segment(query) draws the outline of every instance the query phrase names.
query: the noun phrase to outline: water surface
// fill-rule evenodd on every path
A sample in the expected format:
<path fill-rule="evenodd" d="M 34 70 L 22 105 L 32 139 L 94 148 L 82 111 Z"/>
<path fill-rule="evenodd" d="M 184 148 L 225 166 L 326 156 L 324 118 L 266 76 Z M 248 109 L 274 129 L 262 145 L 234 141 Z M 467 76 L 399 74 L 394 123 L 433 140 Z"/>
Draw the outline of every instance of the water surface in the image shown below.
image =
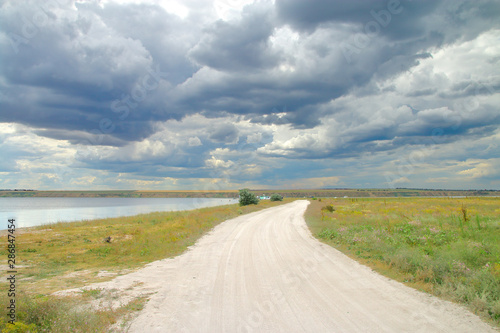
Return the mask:
<path fill-rule="evenodd" d="M 202 198 L 66 198 L 46 198 L 40 197 L 32 198 L 28 197 L 8 198 L 0 198 L 0 230 L 7 229 L 7 219 L 15 219 L 16 227 L 28 227 L 59 222 L 66 222 L 124 216 L 130 216 L 157 211 L 173 211 L 186 210 L 237 203 L 238 199 Z"/>

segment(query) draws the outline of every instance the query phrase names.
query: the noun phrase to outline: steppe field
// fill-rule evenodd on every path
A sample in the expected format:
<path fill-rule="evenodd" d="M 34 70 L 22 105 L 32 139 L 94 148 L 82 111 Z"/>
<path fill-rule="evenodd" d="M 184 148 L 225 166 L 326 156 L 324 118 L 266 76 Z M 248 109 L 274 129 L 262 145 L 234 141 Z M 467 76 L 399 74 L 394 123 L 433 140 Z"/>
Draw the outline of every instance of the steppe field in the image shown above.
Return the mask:
<path fill-rule="evenodd" d="M 128 217 L 69 223 L 60 223 L 44 226 L 17 230 L 18 286 L 18 320 L 15 325 L 7 325 L 4 317 L 1 322 L 2 332 L 108 332 L 111 328 L 124 327 L 140 313 L 148 303 L 150 294 L 135 295 L 121 306 L 115 306 L 121 297 L 112 291 L 98 288 L 82 289 L 81 293 L 64 295 L 60 291 L 108 281 L 134 272 L 148 264 L 166 258 L 173 258 L 182 254 L 217 225 L 230 219 L 292 202 L 295 198 L 288 198 L 281 202 L 260 201 L 258 205 L 242 206 L 230 205 L 180 212 L 161 212 Z M 500 197 L 460 197 L 338 198 L 312 197 L 304 215 L 310 233 L 320 241 L 342 252 L 379 273 L 413 288 L 462 305 L 494 327 L 500 327 Z M 7 302 L 7 294 L 0 294 L 0 302 Z M 9 253 L 6 246 L 0 254 L 5 256 Z M 112 242 L 105 242 L 106 236 L 111 236 Z"/>

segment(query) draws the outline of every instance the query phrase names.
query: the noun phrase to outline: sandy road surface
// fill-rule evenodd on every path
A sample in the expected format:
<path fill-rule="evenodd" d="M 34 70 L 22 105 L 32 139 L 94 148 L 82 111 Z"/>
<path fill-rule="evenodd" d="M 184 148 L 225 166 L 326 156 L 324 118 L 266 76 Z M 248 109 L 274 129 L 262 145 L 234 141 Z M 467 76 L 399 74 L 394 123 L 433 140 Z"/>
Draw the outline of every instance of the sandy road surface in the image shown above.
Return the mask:
<path fill-rule="evenodd" d="M 131 295 L 143 292 L 155 292 L 143 310 L 128 328 L 129 332 L 338 332 L 496 332 L 475 316 L 457 305 L 439 300 L 381 276 L 313 238 L 307 228 L 303 217 L 308 201 L 296 201 L 288 204 L 242 216 L 222 223 L 181 256 L 155 262 L 136 272 L 119 277 L 109 282 L 92 285 L 92 288 L 115 288 Z"/>

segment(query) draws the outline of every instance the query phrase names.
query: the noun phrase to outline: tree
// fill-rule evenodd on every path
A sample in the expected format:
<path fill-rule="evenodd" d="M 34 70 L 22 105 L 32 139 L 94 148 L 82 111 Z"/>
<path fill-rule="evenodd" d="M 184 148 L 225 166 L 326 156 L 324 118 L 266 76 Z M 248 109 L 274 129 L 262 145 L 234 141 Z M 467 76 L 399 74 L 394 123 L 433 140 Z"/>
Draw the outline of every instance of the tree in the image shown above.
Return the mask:
<path fill-rule="evenodd" d="M 271 194 L 270 201 L 281 201 L 283 200 L 283 196 L 282 196 L 279 194 L 276 193 L 272 195 Z"/>
<path fill-rule="evenodd" d="M 239 191 L 239 202 L 240 206 L 243 206 L 253 204 L 258 204 L 259 200 L 257 196 L 251 193 L 249 189 L 242 189 L 240 190 Z"/>

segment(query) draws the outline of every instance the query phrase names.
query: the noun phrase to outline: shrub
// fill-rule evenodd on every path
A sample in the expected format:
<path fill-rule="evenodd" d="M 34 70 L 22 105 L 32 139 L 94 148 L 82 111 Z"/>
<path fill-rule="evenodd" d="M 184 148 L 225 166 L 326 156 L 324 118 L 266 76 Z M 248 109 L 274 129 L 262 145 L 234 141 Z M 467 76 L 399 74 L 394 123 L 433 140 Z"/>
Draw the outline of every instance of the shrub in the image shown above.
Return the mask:
<path fill-rule="evenodd" d="M 239 202 L 240 206 L 244 206 L 252 204 L 258 204 L 259 200 L 257 196 L 251 193 L 249 189 L 242 189 L 240 190 L 239 191 Z"/>
<path fill-rule="evenodd" d="M 283 196 L 282 196 L 279 194 L 273 194 L 272 196 L 271 194 L 270 201 L 281 201 L 283 200 Z"/>
<path fill-rule="evenodd" d="M 325 211 L 331 212 L 335 211 L 334 207 L 331 205 L 327 205 L 323 207 L 322 206 L 322 210 L 327 210 Z"/>

